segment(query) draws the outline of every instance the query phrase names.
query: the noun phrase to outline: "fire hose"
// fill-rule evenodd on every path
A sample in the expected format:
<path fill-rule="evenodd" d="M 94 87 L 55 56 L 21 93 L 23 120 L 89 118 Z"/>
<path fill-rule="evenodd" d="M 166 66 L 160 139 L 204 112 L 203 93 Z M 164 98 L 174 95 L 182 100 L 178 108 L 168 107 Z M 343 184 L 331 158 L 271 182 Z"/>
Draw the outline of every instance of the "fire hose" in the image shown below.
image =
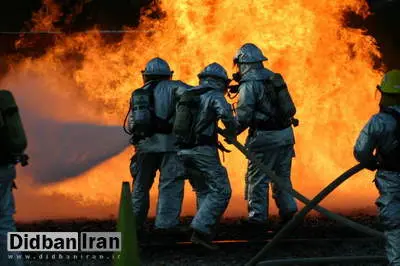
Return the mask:
<path fill-rule="evenodd" d="M 250 266 L 256 265 L 261 259 L 270 249 L 276 245 L 278 241 L 279 241 L 289 233 L 298 225 L 302 222 L 305 216 L 320 202 L 345 181 L 358 172 L 364 168 L 362 165 L 358 164 L 347 171 L 340 176 L 331 183 L 326 187 L 315 197 L 299 212 L 286 224 L 262 250 L 245 265 Z"/>
<path fill-rule="evenodd" d="M 323 264 L 342 263 L 349 263 L 372 262 L 386 262 L 386 257 L 382 256 L 360 256 L 356 257 L 344 256 L 339 257 L 332 257 L 310 258 L 294 258 L 289 260 L 285 259 L 281 259 L 261 262 L 257 265 L 263 266 L 274 265 L 272 266 L 283 265 L 302 265 L 315 264 L 319 265 Z"/>
<path fill-rule="evenodd" d="M 249 152 L 241 143 L 225 134 L 223 130 L 219 128 L 218 133 L 224 137 L 261 170 L 268 175 L 271 180 L 277 184 L 283 189 L 287 191 L 297 199 L 306 205 L 274 238 L 271 242 L 266 245 L 247 265 L 255 265 L 268 250 L 273 246 L 284 236 L 301 222 L 306 214 L 313 209 L 314 209 L 331 219 L 335 220 L 344 225 L 352 228 L 356 230 L 370 235 L 376 237 L 384 238 L 383 233 L 350 220 L 340 215 L 334 213 L 318 205 L 324 198 L 346 180 L 363 169 L 365 167 L 359 164 L 353 167 L 344 173 L 331 183 L 312 200 L 310 200 L 292 188 L 284 186 L 276 174 L 262 163 L 262 161 L 258 160 L 253 153 Z"/>

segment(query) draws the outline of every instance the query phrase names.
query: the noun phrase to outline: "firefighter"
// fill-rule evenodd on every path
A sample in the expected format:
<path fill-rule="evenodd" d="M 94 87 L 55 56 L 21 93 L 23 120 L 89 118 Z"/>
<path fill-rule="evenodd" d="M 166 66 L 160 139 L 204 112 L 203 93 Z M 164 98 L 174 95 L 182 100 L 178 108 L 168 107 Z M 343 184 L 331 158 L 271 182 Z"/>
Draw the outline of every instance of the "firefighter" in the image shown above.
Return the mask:
<path fill-rule="evenodd" d="M 7 252 L 7 233 L 16 231 L 15 222 L 13 216 L 15 212 L 15 205 L 13 193 L 13 189 L 17 187 L 15 186 L 16 170 L 16 164 L 20 163 L 25 167 L 28 157 L 23 153 L 27 146 L 27 142 L 26 137 L 15 100 L 11 92 L 4 90 L 0 90 L 0 265 L 8 266 L 23 265 L 23 260 L 19 257 L 22 254 L 11 252 Z M 12 260 L 7 256 L 11 254 Z"/>
<path fill-rule="evenodd" d="M 249 128 L 249 132 L 246 142 L 246 147 L 252 152 L 280 177 L 282 182 L 288 187 L 292 187 L 291 178 L 291 169 L 292 159 L 295 155 L 294 148 L 295 141 L 292 126 L 296 109 L 288 91 L 287 87 L 281 75 L 272 72 L 264 67 L 263 62 L 267 60 L 260 49 L 252 43 L 246 43 L 238 50 L 233 60 L 238 72 L 233 75 L 233 79 L 239 83 L 239 97 L 236 111 L 239 124 L 238 134 Z M 248 203 L 248 222 L 253 226 L 263 228 L 268 224 L 269 187 L 270 179 L 249 160 L 245 183 L 246 187 L 245 196 Z M 277 205 L 282 222 L 290 220 L 297 211 L 297 206 L 293 197 L 287 192 L 272 182 L 273 197 Z"/>
<path fill-rule="evenodd" d="M 400 70 L 392 70 L 385 74 L 381 84 L 377 86 L 381 94 L 380 107 L 380 112 L 372 117 L 362 130 L 355 145 L 354 152 L 355 158 L 361 163 L 365 165 L 371 170 L 378 170 L 376 174 L 374 182 L 379 192 L 379 196 L 376 202 L 379 212 L 380 219 L 385 229 L 387 257 L 389 261 L 389 265 L 400 265 Z"/>
<path fill-rule="evenodd" d="M 196 192 L 198 203 L 198 209 L 196 214 L 191 223 L 191 227 L 193 230 L 191 241 L 196 244 L 199 244 L 209 249 L 214 250 L 219 248 L 211 242 L 215 234 L 217 225 L 221 217 L 227 208 L 231 195 L 231 188 L 226 168 L 221 164 L 218 151 L 219 145 L 217 131 L 217 124 L 220 119 L 223 123 L 227 134 L 232 137 L 236 138 L 236 125 L 231 106 L 229 105 L 224 97 L 224 93 L 230 81 L 224 68 L 220 65 L 216 63 L 212 63 L 204 68 L 204 69 L 198 76 L 200 81 L 198 86 L 184 94 L 177 106 L 176 118 L 174 124 L 174 131 L 177 136 L 178 142 L 181 149 L 178 154 L 188 172 L 189 181 Z"/>
<path fill-rule="evenodd" d="M 132 93 L 131 106 L 128 116 L 128 130 L 132 135 L 131 141 L 135 148 L 136 152 L 131 161 L 131 173 L 134 178 L 132 198 L 133 208 L 139 232 L 143 229 L 143 225 L 148 214 L 149 206 L 149 193 L 158 169 L 160 173 L 159 186 L 159 194 L 156 212 L 155 228 L 161 231 L 173 231 L 178 228 L 183 196 L 184 180 L 177 177 L 182 175 L 183 167 L 177 156 L 177 150 L 175 146 L 175 139 L 172 133 L 172 124 L 177 97 L 190 87 L 180 81 L 171 81 L 173 73 L 165 60 L 157 57 L 149 61 L 142 73 L 144 85 Z"/>

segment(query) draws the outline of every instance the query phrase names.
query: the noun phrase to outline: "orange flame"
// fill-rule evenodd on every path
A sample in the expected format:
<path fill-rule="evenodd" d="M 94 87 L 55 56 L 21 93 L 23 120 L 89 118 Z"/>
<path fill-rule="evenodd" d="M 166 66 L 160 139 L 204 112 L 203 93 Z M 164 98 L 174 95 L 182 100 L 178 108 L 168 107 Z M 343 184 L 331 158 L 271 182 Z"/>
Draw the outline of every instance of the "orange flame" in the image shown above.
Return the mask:
<path fill-rule="evenodd" d="M 342 16 L 344 10 L 350 9 L 363 16 L 368 16 L 366 1 L 360 0 L 311 0 L 293 1 L 287 0 L 237 1 L 229 0 L 207 1 L 180 0 L 176 1 L 163 1 L 160 8 L 166 13 L 162 19 L 154 20 L 144 14 L 140 26 L 132 33 L 126 33 L 121 43 L 107 44 L 98 32 L 59 37 L 55 45 L 42 57 L 35 59 L 27 59 L 15 67 L 18 76 L 30 73 L 43 80 L 42 86 L 49 91 L 65 94 L 73 98 L 85 98 L 89 104 L 83 108 L 97 112 L 84 119 L 101 121 L 105 124 L 120 124 L 128 107 L 127 103 L 132 90 L 142 84 L 140 71 L 148 60 L 156 56 L 166 59 L 175 71 L 175 77 L 195 85 L 197 81 L 196 75 L 206 65 L 215 61 L 221 63 L 231 72 L 232 58 L 236 50 L 245 42 L 253 42 L 261 48 L 270 60 L 266 66 L 284 75 L 298 108 L 298 114 L 301 124 L 296 130 L 296 157 L 293 168 L 293 183 L 298 190 L 311 197 L 347 168 L 351 167 L 355 162 L 352 156 L 352 147 L 360 129 L 376 108 L 374 89 L 380 77 L 380 72 L 373 70 L 371 55 L 380 58 L 374 39 L 362 31 L 343 27 Z M 128 168 L 131 149 L 80 176 L 54 185 L 42 187 L 32 193 L 38 197 L 56 198 L 60 196 L 70 198 L 70 205 L 81 207 L 54 210 L 56 201 L 46 202 L 46 210 L 37 215 L 20 212 L 20 219 L 39 218 L 45 216 L 69 217 L 79 215 L 103 217 L 116 210 L 122 180 L 130 180 Z M 370 174 L 362 173 L 336 191 L 324 204 L 342 210 L 371 206 L 376 195 Z M 245 215 L 246 211 L 243 195 L 243 179 L 246 169 L 246 160 L 239 152 L 235 151 L 226 156 L 225 164 L 228 169 L 233 191 L 233 197 L 227 212 L 229 216 Z M 68 111 L 52 106 L 57 111 L 50 115 L 63 120 L 83 119 L 79 117 L 68 117 Z M 194 210 L 194 196 L 190 192 L 185 201 L 184 214 L 192 214 Z M 93 214 L 96 205 L 102 205 L 103 210 Z M 23 194 L 28 187 L 24 185 L 18 194 Z M 152 188 L 153 203 L 156 195 L 156 188 Z M 244 143 L 245 136 L 241 135 L 240 140 Z M 21 206 L 28 204 L 20 201 Z M 44 25 L 50 25 L 44 20 Z"/>
<path fill-rule="evenodd" d="M 32 27 L 32 31 L 47 31 L 54 30 L 54 22 L 58 21 L 62 14 L 59 6 L 51 0 L 43 0 L 43 4 L 41 9 L 33 14 L 32 18 L 32 22 L 34 26 Z"/>

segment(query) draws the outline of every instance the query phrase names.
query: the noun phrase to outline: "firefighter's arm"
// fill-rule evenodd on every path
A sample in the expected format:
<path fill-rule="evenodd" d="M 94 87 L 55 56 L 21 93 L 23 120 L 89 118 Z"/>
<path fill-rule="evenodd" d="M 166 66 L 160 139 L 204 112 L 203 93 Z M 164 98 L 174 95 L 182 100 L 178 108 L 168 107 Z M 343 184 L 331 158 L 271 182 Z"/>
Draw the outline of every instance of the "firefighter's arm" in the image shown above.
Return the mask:
<path fill-rule="evenodd" d="M 128 114 L 128 128 L 129 132 L 133 132 L 134 125 L 133 114 L 132 115 L 132 110 L 130 110 Z"/>
<path fill-rule="evenodd" d="M 225 133 L 231 137 L 236 139 L 236 133 L 238 124 L 233 114 L 233 111 L 231 106 L 226 100 L 222 94 L 220 94 L 214 99 L 213 103 L 213 107 L 217 116 L 217 118 L 221 120 L 225 127 Z"/>
<path fill-rule="evenodd" d="M 133 108 L 132 103 L 133 97 L 133 93 L 130 99 L 130 104 L 127 120 L 127 128 L 129 132 L 133 132 L 134 126 L 134 118 L 132 108 Z"/>
<path fill-rule="evenodd" d="M 174 93 L 175 93 L 175 98 L 178 99 L 188 90 L 192 88 L 193 87 L 181 81 L 176 81 L 176 85 Z"/>
<path fill-rule="evenodd" d="M 173 94 L 174 102 L 173 107 L 171 111 L 172 111 L 171 115 L 175 114 L 176 110 L 176 109 L 178 106 L 178 104 L 183 94 L 192 88 L 194 87 L 192 86 L 191 86 L 181 81 L 176 81 L 176 86 L 173 91 L 174 95 Z"/>
<path fill-rule="evenodd" d="M 256 104 L 256 100 L 253 88 L 253 82 L 244 82 L 239 87 L 239 97 L 237 105 L 236 110 L 238 124 L 238 135 L 251 125 L 252 120 L 253 122 L 253 117 Z"/>
<path fill-rule="evenodd" d="M 377 164 L 377 160 L 374 154 L 374 152 L 377 147 L 377 137 L 382 134 L 383 129 L 383 125 L 380 120 L 377 116 L 373 116 L 370 120 L 364 127 L 361 132 L 356 142 L 354 149 L 354 155 L 357 160 L 361 163 L 367 166 L 368 169 L 372 170 L 376 170 Z"/>

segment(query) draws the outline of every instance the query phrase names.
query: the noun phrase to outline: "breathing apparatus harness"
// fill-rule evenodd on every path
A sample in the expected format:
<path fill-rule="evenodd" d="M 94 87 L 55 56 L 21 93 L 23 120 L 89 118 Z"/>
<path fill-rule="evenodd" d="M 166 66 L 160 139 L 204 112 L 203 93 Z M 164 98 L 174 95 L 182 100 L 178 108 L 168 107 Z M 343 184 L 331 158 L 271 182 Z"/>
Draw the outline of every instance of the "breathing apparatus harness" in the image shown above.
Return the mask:
<path fill-rule="evenodd" d="M 276 74 L 271 78 L 263 80 L 266 94 L 268 94 L 270 99 L 263 99 L 263 101 L 271 101 L 272 106 L 276 113 L 271 118 L 271 114 L 261 108 L 262 102 L 257 104 L 257 111 L 262 113 L 270 117 L 268 121 L 253 121 L 252 129 L 258 129 L 270 131 L 277 130 L 281 130 L 293 125 L 296 128 L 299 124 L 299 120 L 294 117 L 296 109 L 285 82 L 279 82 L 284 80 L 280 74 Z M 228 88 L 228 97 L 232 99 L 236 98 L 239 92 L 239 87 L 242 82 L 241 80 L 242 76 L 240 72 L 233 73 L 233 80 L 239 84 L 229 85 Z M 274 80 L 279 80 L 277 82 Z"/>
<path fill-rule="evenodd" d="M 11 92 L 6 90 L 0 90 L 0 164 L 3 165 L 12 164 L 16 164 L 21 163 L 21 166 L 25 166 L 28 165 L 29 156 L 24 153 L 27 146 L 27 140 L 24 128 L 21 119 L 19 112 L 19 109 Z"/>
<path fill-rule="evenodd" d="M 400 113 L 397 111 L 393 109 L 382 106 L 381 105 L 380 112 L 391 115 L 396 121 L 395 137 L 396 137 L 397 144 L 391 151 L 383 153 L 382 151 L 378 150 L 377 149 L 377 154 L 378 168 L 383 170 L 400 172 Z"/>
<path fill-rule="evenodd" d="M 131 144 L 136 145 L 139 141 L 152 136 L 156 133 L 164 134 L 168 134 L 172 133 L 172 125 L 168 122 L 173 116 L 173 112 L 165 119 L 158 117 L 155 112 L 154 99 L 154 90 L 158 84 L 159 84 L 160 80 L 154 80 L 147 83 L 142 87 L 137 89 L 133 92 L 131 97 L 129 110 L 124 120 L 123 128 L 126 133 L 132 136 L 130 140 Z M 130 111 L 133 117 L 134 123 L 132 130 L 129 130 L 126 126 Z"/>
<path fill-rule="evenodd" d="M 214 89 L 208 87 L 204 87 L 198 89 L 186 91 L 180 98 L 177 104 L 176 112 L 175 117 L 173 128 L 173 132 L 177 140 L 176 144 L 179 148 L 184 149 L 190 149 L 202 145 L 206 145 L 215 146 L 224 153 L 225 152 L 229 153 L 231 151 L 225 148 L 222 143 L 218 141 L 218 136 L 216 131 L 210 136 L 200 134 L 210 125 L 208 124 L 204 125 L 204 127 L 199 129 L 195 132 L 196 131 L 195 127 L 196 123 L 199 113 L 200 103 L 200 96 Z"/>
<path fill-rule="evenodd" d="M 275 84 L 273 80 L 269 79 L 264 80 L 265 94 L 263 101 L 270 101 L 273 110 L 276 112 L 272 115 L 261 108 L 262 102 L 258 103 L 259 105 L 257 111 L 261 112 L 270 117 L 268 121 L 254 121 L 255 128 L 268 131 L 282 130 L 291 126 L 297 127 L 299 124 L 299 120 L 294 117 L 296 110 L 295 106 L 288 90 L 286 84 Z"/>

